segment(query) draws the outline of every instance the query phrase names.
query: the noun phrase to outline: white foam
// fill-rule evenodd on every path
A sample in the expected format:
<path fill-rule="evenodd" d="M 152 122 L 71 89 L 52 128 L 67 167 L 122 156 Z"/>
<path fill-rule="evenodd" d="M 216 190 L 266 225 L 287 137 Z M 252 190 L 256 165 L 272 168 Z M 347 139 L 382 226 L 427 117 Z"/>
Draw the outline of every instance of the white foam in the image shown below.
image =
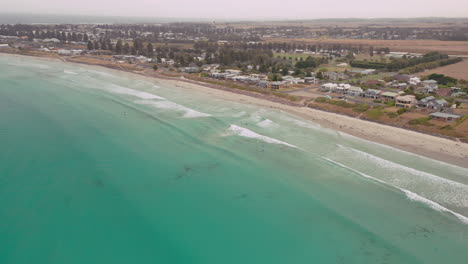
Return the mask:
<path fill-rule="evenodd" d="M 190 108 L 175 103 L 167 100 L 162 101 L 140 100 L 135 103 L 146 105 L 150 105 L 156 108 L 161 109 L 176 110 L 174 111 L 184 112 L 184 117 L 189 118 L 207 117 L 212 116 L 209 114 L 200 112 Z"/>
<path fill-rule="evenodd" d="M 415 193 L 405 189 L 389 184 L 384 181 L 358 171 L 345 165 L 325 157 L 320 157 L 335 164 L 339 166 L 350 170 L 364 177 L 375 181 L 390 187 L 395 188 L 401 191 L 405 194 L 408 199 L 426 204 L 426 205 L 435 210 L 442 212 L 446 212 L 451 214 L 457 218 L 463 223 L 468 225 L 468 217 L 465 216 L 451 210 L 433 201 L 423 197 Z"/>
<path fill-rule="evenodd" d="M 451 185 L 452 187 L 456 187 L 465 189 L 468 194 L 468 186 L 462 183 L 456 182 L 436 175 L 421 171 L 399 164 L 393 162 L 373 155 L 353 148 L 350 148 L 337 144 L 338 147 L 351 151 L 358 154 L 371 161 L 373 164 L 377 164 L 380 168 L 389 169 L 395 169 L 400 170 L 406 173 L 424 178 L 435 182 L 438 184 L 442 184 Z"/>
<path fill-rule="evenodd" d="M 149 93 L 124 87 L 122 87 L 117 85 L 113 85 L 106 89 L 109 90 L 111 92 L 119 94 L 131 95 L 142 99 L 158 99 L 162 100 L 165 99 L 165 98 Z"/>
<path fill-rule="evenodd" d="M 236 113 L 231 116 L 238 118 L 246 115 L 247 113 L 245 111 L 241 111 L 241 112 Z M 224 107 L 223 109 L 220 110 L 223 111 L 224 111 Z"/>
<path fill-rule="evenodd" d="M 267 143 L 285 145 L 290 147 L 297 148 L 297 146 L 272 138 L 262 135 L 256 133 L 248 129 L 235 125 L 230 125 L 228 131 L 233 133 L 236 135 L 244 137 L 257 139 Z"/>
<path fill-rule="evenodd" d="M 261 127 L 266 128 L 276 126 L 278 125 L 276 124 L 272 121 L 268 119 L 265 119 L 265 120 L 258 122 L 257 125 Z"/>
<path fill-rule="evenodd" d="M 336 132 L 341 136 L 353 139 L 360 141 L 363 141 L 370 144 L 379 146 L 385 148 L 390 149 L 394 151 L 402 153 L 413 156 L 417 156 L 419 158 L 423 159 L 428 160 L 433 163 L 438 163 L 442 165 L 452 167 L 458 169 L 466 169 L 464 168 L 459 166 L 444 162 L 439 160 L 433 159 L 413 153 L 387 145 L 375 142 L 357 137 L 340 131 Z"/>
<path fill-rule="evenodd" d="M 64 70 L 64 73 L 69 74 L 77 75 L 80 74 L 72 71 Z"/>

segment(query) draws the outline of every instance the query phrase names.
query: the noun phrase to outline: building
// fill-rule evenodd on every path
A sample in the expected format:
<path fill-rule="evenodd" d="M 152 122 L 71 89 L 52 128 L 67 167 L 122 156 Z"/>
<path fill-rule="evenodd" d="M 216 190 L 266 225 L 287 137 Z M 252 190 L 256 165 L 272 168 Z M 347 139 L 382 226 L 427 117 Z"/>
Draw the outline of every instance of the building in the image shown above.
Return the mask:
<path fill-rule="evenodd" d="M 9 44 L 0 44 L 0 48 L 5 48 L 9 46 Z"/>
<path fill-rule="evenodd" d="M 321 84 L 320 91 L 327 92 L 332 91 L 337 85 L 338 84 L 331 83 L 327 83 L 322 85 Z"/>
<path fill-rule="evenodd" d="M 427 93 L 434 93 L 436 92 L 438 88 L 437 81 L 433 80 L 427 80 L 423 81 L 424 88 L 424 92 Z"/>
<path fill-rule="evenodd" d="M 276 81 L 274 82 L 269 82 L 268 84 L 268 88 L 276 90 L 279 89 L 285 88 L 289 88 L 290 86 L 290 85 L 282 81 Z"/>
<path fill-rule="evenodd" d="M 429 96 L 420 100 L 417 105 L 418 107 L 425 108 L 433 110 L 439 111 L 447 107 L 448 106 L 448 102 L 446 100 L 442 99 L 438 100 L 434 97 L 433 96 Z"/>
<path fill-rule="evenodd" d="M 305 83 L 308 84 L 319 84 L 319 79 L 315 77 L 305 77 L 304 80 Z"/>
<path fill-rule="evenodd" d="M 186 67 L 183 69 L 185 73 L 198 73 L 200 72 L 200 68 L 198 67 Z"/>
<path fill-rule="evenodd" d="M 430 114 L 430 117 L 437 120 L 444 121 L 454 121 L 458 120 L 461 116 L 452 114 L 437 112 L 435 113 Z"/>
<path fill-rule="evenodd" d="M 363 93 L 363 89 L 359 87 L 352 86 L 348 89 L 347 94 L 347 95 L 357 97 L 362 95 Z"/>
<path fill-rule="evenodd" d="M 381 92 L 380 90 L 374 89 L 369 89 L 365 91 L 364 90 L 363 96 L 367 98 L 378 99 Z"/>
<path fill-rule="evenodd" d="M 385 102 L 391 101 L 396 99 L 395 98 L 398 96 L 398 93 L 390 92 L 385 92 L 381 94 L 381 99 Z"/>
<path fill-rule="evenodd" d="M 417 102 L 416 97 L 413 95 L 406 95 L 404 96 L 397 96 L 395 101 L 395 105 L 396 107 L 411 108 L 415 106 L 416 106 Z"/>

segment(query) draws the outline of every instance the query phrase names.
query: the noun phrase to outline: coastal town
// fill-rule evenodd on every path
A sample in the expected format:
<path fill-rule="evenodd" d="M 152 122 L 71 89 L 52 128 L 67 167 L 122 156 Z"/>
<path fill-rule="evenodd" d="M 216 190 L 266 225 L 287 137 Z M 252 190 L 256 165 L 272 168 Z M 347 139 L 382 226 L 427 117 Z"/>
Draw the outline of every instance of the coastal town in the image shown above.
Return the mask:
<path fill-rule="evenodd" d="M 160 76 L 190 80 L 253 93 L 266 94 L 294 104 L 337 113 L 427 133 L 453 138 L 464 141 L 468 140 L 468 84 L 467 78 L 436 72 L 441 67 L 461 65 L 465 63 L 465 54 L 448 54 L 443 51 L 403 50 L 386 47 L 348 43 L 328 43 L 320 41 L 305 43 L 290 41 L 295 38 L 307 38 L 314 30 L 305 30 L 303 26 L 259 27 L 240 28 L 233 25 L 221 25 L 206 23 L 170 23 L 154 25 L 0 25 L 0 52 L 53 57 L 75 62 L 94 64 L 131 71 L 153 71 Z M 437 31 L 439 37 L 428 35 L 428 31 L 422 30 L 418 36 L 407 30 L 402 35 L 402 27 L 395 31 L 376 30 L 372 34 L 358 27 L 346 37 L 356 39 L 409 40 L 417 38 L 433 38 L 438 39 L 442 36 L 460 39 L 468 35 L 463 28 L 444 28 Z M 343 38 L 337 32 L 329 30 L 327 36 L 335 40 Z"/>

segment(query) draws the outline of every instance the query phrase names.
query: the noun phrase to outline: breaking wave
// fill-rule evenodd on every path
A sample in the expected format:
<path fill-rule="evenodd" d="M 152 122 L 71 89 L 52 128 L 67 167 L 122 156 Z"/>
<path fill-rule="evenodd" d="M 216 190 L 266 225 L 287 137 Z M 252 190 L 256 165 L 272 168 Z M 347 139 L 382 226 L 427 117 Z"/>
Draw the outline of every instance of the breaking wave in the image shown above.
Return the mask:
<path fill-rule="evenodd" d="M 106 89 L 109 90 L 109 91 L 117 94 L 121 94 L 130 95 L 143 99 L 158 99 L 162 100 L 165 99 L 165 98 L 149 93 L 132 89 L 116 85 L 112 85 L 112 86 Z"/>
<path fill-rule="evenodd" d="M 178 111 L 184 113 L 183 117 L 189 118 L 208 117 L 212 115 L 206 113 L 200 112 L 195 110 L 173 102 L 165 100 L 163 101 L 138 100 L 136 103 L 144 105 L 149 105 L 156 108 L 161 109 L 166 109 Z"/>
<path fill-rule="evenodd" d="M 265 119 L 265 120 L 258 122 L 257 125 L 261 127 L 266 128 L 276 126 L 278 125 L 276 124 L 272 121 L 268 119 Z"/>
<path fill-rule="evenodd" d="M 295 148 L 299 148 L 297 146 L 272 138 L 262 135 L 256 133 L 248 129 L 235 125 L 230 125 L 228 131 L 236 135 L 244 137 L 257 139 L 267 143 L 275 144 L 284 145 Z"/>
<path fill-rule="evenodd" d="M 441 212 L 445 212 L 453 215 L 463 223 L 468 225 L 468 217 L 465 216 L 451 210 L 433 201 L 423 197 L 417 194 L 406 189 L 395 186 L 384 181 L 371 176 L 356 170 L 352 168 L 340 163 L 325 157 L 320 157 L 334 164 L 346 169 L 353 171 L 359 175 L 390 187 L 397 189 L 405 194 L 407 198 L 413 201 L 419 202 L 423 203 L 433 209 Z"/>

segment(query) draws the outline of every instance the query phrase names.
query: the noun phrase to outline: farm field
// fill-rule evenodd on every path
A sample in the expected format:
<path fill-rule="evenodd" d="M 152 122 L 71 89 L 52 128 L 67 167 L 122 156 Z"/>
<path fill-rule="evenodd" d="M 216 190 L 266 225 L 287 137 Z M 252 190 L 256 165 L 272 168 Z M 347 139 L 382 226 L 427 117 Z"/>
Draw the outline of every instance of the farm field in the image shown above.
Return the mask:
<path fill-rule="evenodd" d="M 428 75 L 435 73 L 439 74 L 443 74 L 454 78 L 468 80 L 468 59 L 464 59 L 464 60 L 458 63 L 445 66 L 433 69 L 423 72 L 418 73 L 415 75 L 419 76 L 423 76 Z"/>

